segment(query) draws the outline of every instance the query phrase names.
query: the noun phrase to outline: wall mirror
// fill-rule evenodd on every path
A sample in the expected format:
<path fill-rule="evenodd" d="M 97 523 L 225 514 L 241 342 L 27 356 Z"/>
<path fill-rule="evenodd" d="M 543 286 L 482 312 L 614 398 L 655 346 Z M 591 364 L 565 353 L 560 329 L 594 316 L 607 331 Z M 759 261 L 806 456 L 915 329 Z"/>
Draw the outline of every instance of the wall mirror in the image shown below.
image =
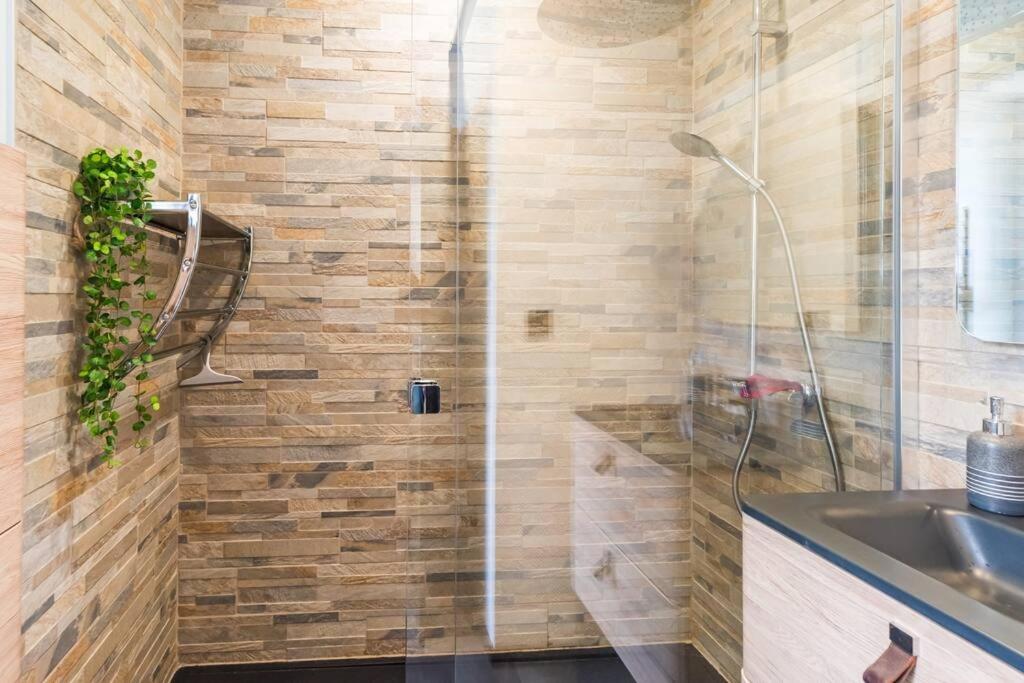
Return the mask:
<path fill-rule="evenodd" d="M 982 340 L 1024 344 L 1024 0 L 961 0 L 959 4 L 959 50 L 957 124 L 957 198 L 958 212 L 956 282 L 957 315 L 965 331 Z"/>

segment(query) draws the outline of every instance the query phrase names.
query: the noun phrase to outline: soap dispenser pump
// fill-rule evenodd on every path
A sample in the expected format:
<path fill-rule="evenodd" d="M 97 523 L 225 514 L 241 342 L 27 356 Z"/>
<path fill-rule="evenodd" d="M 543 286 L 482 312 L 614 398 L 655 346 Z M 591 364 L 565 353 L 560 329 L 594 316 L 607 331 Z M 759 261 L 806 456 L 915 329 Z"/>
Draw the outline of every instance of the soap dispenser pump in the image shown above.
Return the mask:
<path fill-rule="evenodd" d="M 1012 435 L 1012 427 L 1003 420 L 1003 398 L 992 396 L 989 401 L 991 416 L 983 420 L 982 430 L 969 435 L 967 443 L 967 489 L 968 501 L 974 506 L 987 511 L 1005 515 L 1024 516 L 1024 438 Z"/>

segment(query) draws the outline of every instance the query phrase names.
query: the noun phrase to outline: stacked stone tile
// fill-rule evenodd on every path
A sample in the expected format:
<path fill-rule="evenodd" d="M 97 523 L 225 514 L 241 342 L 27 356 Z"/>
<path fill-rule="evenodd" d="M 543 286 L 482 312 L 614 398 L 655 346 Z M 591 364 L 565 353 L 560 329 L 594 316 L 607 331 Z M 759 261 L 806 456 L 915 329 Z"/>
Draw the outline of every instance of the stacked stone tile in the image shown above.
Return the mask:
<path fill-rule="evenodd" d="M 598 522 L 650 568 L 653 586 L 683 603 L 669 618 L 644 622 L 632 643 L 689 638 L 732 679 L 739 667 L 741 543 L 727 483 L 743 421 L 739 404 L 715 393 L 706 378 L 745 372 L 749 216 L 745 190 L 709 161 L 692 166 L 665 143 L 670 131 L 692 127 L 741 161 L 749 156 L 749 2 L 695 2 L 691 21 L 642 46 L 593 49 L 560 45 L 538 31 L 534 9 L 481 0 L 464 57 L 467 68 L 460 130 L 453 130 L 447 48 L 455 29 L 454 3 L 215 0 L 20 1 L 17 144 L 27 153 L 26 412 L 23 582 L 24 680 L 168 680 L 177 664 L 467 652 L 488 648 L 485 557 L 487 324 L 495 323 L 500 429 L 496 436 L 496 648 L 512 650 L 606 644 L 608 639 L 573 590 L 574 420 L 587 419 L 614 440 L 678 474 L 669 505 L 648 478 L 620 475 Z M 766 44 L 763 172 L 791 223 L 807 308 L 848 479 L 859 489 L 889 485 L 888 181 L 891 75 L 882 2 L 787 3 L 788 38 Z M 94 446 L 75 429 L 79 260 L 69 239 L 77 208 L 68 191 L 80 156 L 95 145 L 140 147 L 160 163 L 159 196 L 201 192 L 215 210 L 256 230 L 256 274 L 214 362 L 246 383 L 179 394 L 171 361 L 156 368 L 163 404 L 149 449 L 137 454 L 127 444 L 118 470 L 99 467 Z M 1000 391 L 1014 407 L 1019 354 L 1010 347 L 963 340 L 952 307 L 955 7 L 921 0 L 907 9 L 907 370 L 906 477 L 911 486 L 961 485 L 960 443 L 981 415 L 986 391 Z M 819 490 L 832 486 L 821 443 L 791 434 L 799 407 L 766 401 L 746 490 Z M 803 365 L 775 229 L 764 220 L 762 364 L 774 374 L 799 374 Z M 437 377 L 445 391 L 442 415 L 413 419 L 404 404 L 405 382 L 414 374 Z M 498 317 L 488 320 L 488 296 L 497 293 Z"/>
<path fill-rule="evenodd" d="M 179 442 L 174 363 L 163 362 L 154 367 L 154 383 L 164 401 L 149 435 L 152 445 L 140 453 L 124 439 L 119 470 L 100 465 L 97 446 L 77 427 L 79 336 L 83 323 L 78 292 L 85 264 L 72 244 L 71 233 L 78 208 L 70 191 L 80 157 L 95 146 L 140 148 L 160 164 L 155 191 L 161 198 L 178 197 L 181 191 L 181 141 L 182 5 L 174 0 L 52 2 L 24 0 L 18 3 L 17 145 L 27 153 L 27 220 L 25 446 L 25 494 L 23 503 L 22 626 L 24 637 L 22 680 L 168 680 L 176 668 Z M 128 408 L 122 432 L 131 434 Z M 158 266 L 156 276 L 166 275 L 165 265 Z"/>

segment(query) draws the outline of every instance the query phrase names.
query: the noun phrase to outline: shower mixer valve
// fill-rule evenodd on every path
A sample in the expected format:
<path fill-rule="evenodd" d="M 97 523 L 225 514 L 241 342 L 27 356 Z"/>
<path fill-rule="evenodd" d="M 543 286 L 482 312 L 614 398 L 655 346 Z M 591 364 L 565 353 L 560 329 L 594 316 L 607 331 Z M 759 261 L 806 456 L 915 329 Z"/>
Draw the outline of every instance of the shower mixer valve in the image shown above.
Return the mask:
<path fill-rule="evenodd" d="M 744 378 L 728 378 L 726 382 L 733 392 L 744 399 L 751 400 L 761 399 L 779 393 L 789 393 L 794 397 L 799 396 L 805 404 L 813 403 L 816 398 L 816 392 L 813 385 L 784 379 L 769 377 L 758 373 Z"/>

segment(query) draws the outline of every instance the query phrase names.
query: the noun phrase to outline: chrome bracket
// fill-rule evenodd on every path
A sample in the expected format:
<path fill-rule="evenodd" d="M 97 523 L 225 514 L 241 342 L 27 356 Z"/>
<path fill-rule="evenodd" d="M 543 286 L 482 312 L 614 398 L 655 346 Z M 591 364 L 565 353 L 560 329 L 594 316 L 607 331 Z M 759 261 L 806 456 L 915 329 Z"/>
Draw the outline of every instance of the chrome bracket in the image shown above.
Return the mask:
<path fill-rule="evenodd" d="M 212 342 L 208 342 L 203 345 L 201 352 L 202 358 L 202 367 L 196 374 L 183 380 L 179 383 L 179 387 L 187 387 L 232 384 L 242 383 L 243 380 L 235 376 L 222 373 L 213 370 L 210 364 L 210 357 L 212 349 Z"/>
<path fill-rule="evenodd" d="M 776 21 L 763 20 L 749 24 L 748 28 L 751 35 L 758 35 L 774 37 L 780 37 L 785 35 L 788 30 L 787 24 L 782 21 Z"/>
<path fill-rule="evenodd" d="M 159 201 L 150 202 L 150 213 L 154 215 L 167 214 L 186 215 L 184 235 L 184 239 L 178 242 L 179 249 L 180 267 L 169 296 L 152 326 L 152 336 L 158 341 L 166 332 L 181 306 L 191 282 L 193 271 L 190 266 L 197 259 L 200 242 L 202 215 L 201 201 L 198 194 L 189 194 L 185 202 Z M 137 366 L 139 357 L 148 351 L 145 341 L 140 340 L 127 352 L 124 359 L 118 369 L 118 373 L 123 377 L 132 372 Z M 165 233 L 167 229 L 159 226 L 155 232 Z"/>
<path fill-rule="evenodd" d="M 226 329 L 236 313 L 251 272 L 253 255 L 253 233 L 251 228 L 242 229 L 212 214 L 204 213 L 201 196 L 191 192 L 184 201 L 150 201 L 150 210 L 153 220 L 146 228 L 152 232 L 177 238 L 180 265 L 169 296 L 161 310 L 154 318 L 152 335 L 159 342 L 176 318 L 217 316 L 217 322 L 198 341 L 152 353 L 155 360 L 183 353 L 178 368 L 202 353 L 203 365 L 197 374 L 180 382 L 181 387 L 242 382 L 239 378 L 216 372 L 210 366 L 210 356 L 213 345 Z M 196 311 L 182 310 L 182 305 L 186 298 L 195 272 L 198 268 L 205 268 L 235 276 L 235 283 L 225 308 Z M 243 268 L 235 269 L 204 264 L 199 260 L 200 244 L 203 239 L 204 217 L 209 221 L 212 239 L 243 240 Z M 139 341 L 127 353 L 118 371 L 123 378 L 137 368 L 139 356 L 148 351 L 145 342 Z"/>
<path fill-rule="evenodd" d="M 218 320 L 205 335 L 200 348 L 185 354 L 178 364 L 179 369 L 201 352 L 203 365 L 198 373 L 181 381 L 178 386 L 187 387 L 221 384 L 242 383 L 241 378 L 216 372 L 210 366 L 210 357 L 213 346 L 231 323 L 243 297 L 252 267 L 253 253 L 253 236 L 251 227 L 246 227 L 245 231 L 243 267 L 237 274 L 233 291 Z"/>

